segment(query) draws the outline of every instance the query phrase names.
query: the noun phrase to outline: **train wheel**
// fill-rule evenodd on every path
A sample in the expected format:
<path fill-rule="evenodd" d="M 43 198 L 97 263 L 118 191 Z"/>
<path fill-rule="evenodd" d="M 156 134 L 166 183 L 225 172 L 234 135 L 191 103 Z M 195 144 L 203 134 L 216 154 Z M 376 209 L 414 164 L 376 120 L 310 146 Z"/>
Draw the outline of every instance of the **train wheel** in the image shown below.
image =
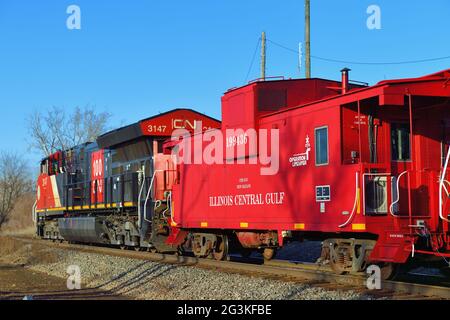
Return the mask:
<path fill-rule="evenodd" d="M 342 264 L 338 262 L 339 263 L 334 263 L 333 260 L 330 260 L 330 265 L 333 272 L 339 275 L 341 275 L 345 273 L 346 272 L 345 268 Z"/>
<path fill-rule="evenodd" d="M 265 248 L 263 252 L 263 256 L 265 260 L 270 260 L 274 257 L 276 253 L 276 249 L 274 248 Z"/>
<path fill-rule="evenodd" d="M 345 257 L 337 253 L 335 248 L 332 250 L 330 250 L 329 264 L 334 273 L 341 275 L 345 273 L 346 271 L 346 263 L 344 258 Z"/>
<path fill-rule="evenodd" d="M 176 256 L 180 257 L 184 256 L 185 253 L 182 247 L 180 247 L 182 246 L 178 247 L 175 253 Z"/>
<path fill-rule="evenodd" d="M 335 241 L 333 239 L 325 241 L 328 243 L 329 251 L 329 263 L 331 268 L 336 274 L 340 275 L 352 271 L 352 265 L 354 257 L 352 255 L 354 248 L 351 243 L 345 240 L 336 239 Z"/>
<path fill-rule="evenodd" d="M 381 272 L 381 279 L 384 280 L 391 280 L 395 278 L 397 276 L 398 272 L 398 265 L 394 263 L 385 263 L 381 265 L 379 265 Z"/>
<path fill-rule="evenodd" d="M 138 245 L 138 247 L 134 247 L 134 250 L 137 252 L 141 251 L 141 249 Z"/>
<path fill-rule="evenodd" d="M 227 236 L 223 235 L 225 236 L 218 236 L 217 239 L 215 247 L 213 251 L 213 255 L 214 259 L 220 261 L 222 260 L 226 260 L 228 256 L 228 251 L 229 247 L 228 240 Z"/>
<path fill-rule="evenodd" d="M 121 245 L 118 247 L 122 250 L 128 249 L 127 248 L 127 246 L 123 245 Z"/>

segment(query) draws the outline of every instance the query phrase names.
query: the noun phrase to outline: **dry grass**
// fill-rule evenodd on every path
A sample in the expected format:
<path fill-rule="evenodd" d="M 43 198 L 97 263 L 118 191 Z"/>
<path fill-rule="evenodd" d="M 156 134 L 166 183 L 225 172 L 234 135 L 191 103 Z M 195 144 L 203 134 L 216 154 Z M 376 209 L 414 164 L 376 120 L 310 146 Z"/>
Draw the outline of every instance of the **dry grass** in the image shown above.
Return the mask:
<path fill-rule="evenodd" d="M 0 244 L 1 242 L 0 249 L 0 256 L 6 256 L 15 252 L 16 252 L 23 247 L 23 246 L 24 245 L 16 240 L 6 237 L 0 237 Z"/>
<path fill-rule="evenodd" d="M 26 243 L 20 240 L 4 236 L 0 236 L 0 265 L 29 265 L 43 263 L 55 263 L 58 259 L 57 255 L 54 250 L 44 245 L 33 243 Z"/>
<path fill-rule="evenodd" d="M 33 193 L 29 193 L 20 198 L 12 212 L 8 221 L 1 228 L 0 233 L 4 235 L 10 234 L 23 235 L 30 235 L 34 233 L 34 225 L 32 219 L 32 208 L 35 200 L 35 196 Z"/>

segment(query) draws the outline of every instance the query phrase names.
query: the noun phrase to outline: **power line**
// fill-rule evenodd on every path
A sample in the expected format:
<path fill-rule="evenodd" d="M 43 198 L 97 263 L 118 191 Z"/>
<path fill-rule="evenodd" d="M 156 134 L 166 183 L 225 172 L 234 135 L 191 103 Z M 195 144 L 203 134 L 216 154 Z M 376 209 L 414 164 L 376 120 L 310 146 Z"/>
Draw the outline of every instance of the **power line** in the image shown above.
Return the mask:
<path fill-rule="evenodd" d="M 256 55 L 257 52 L 261 41 L 261 37 L 260 37 L 257 42 L 257 44 L 252 58 L 251 63 L 248 70 L 244 83 L 246 83 L 248 80 L 248 78 L 252 69 Z"/>
<path fill-rule="evenodd" d="M 399 65 L 412 64 L 437 61 L 443 60 L 450 59 L 450 56 L 441 57 L 433 58 L 418 60 L 403 61 L 393 62 L 356 62 L 340 60 L 324 58 L 315 56 L 311 56 L 316 59 L 330 62 L 343 63 L 351 64 L 368 65 Z"/>
<path fill-rule="evenodd" d="M 329 62 L 349 64 L 362 65 L 398 65 L 411 64 L 429 62 L 444 60 L 450 59 L 450 56 L 448 56 L 433 58 L 406 61 L 390 62 L 361 62 L 341 60 L 337 59 L 327 58 L 311 55 L 311 57 L 315 59 Z M 293 49 L 280 44 L 269 39 L 267 41 L 277 46 L 286 50 L 294 53 L 298 55 L 299 54 L 298 50 Z"/>

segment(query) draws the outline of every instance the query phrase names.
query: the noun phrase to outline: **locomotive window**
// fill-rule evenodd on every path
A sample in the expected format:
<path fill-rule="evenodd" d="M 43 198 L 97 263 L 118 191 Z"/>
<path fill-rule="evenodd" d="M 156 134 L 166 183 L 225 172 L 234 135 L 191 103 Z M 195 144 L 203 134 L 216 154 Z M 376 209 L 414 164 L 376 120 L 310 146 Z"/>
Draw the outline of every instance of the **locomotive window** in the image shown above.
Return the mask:
<path fill-rule="evenodd" d="M 328 127 L 323 127 L 319 128 L 315 128 L 315 158 L 316 164 L 317 166 L 322 165 L 327 165 L 328 163 Z"/>
<path fill-rule="evenodd" d="M 157 152 L 159 153 L 163 153 L 163 148 L 164 140 L 158 140 L 157 143 Z"/>
<path fill-rule="evenodd" d="M 113 155 L 113 162 L 118 163 L 124 163 L 149 157 L 151 154 L 151 150 L 148 141 L 143 140 L 125 144 L 120 146 L 115 149 L 117 151 Z"/>
<path fill-rule="evenodd" d="M 409 124 L 405 123 L 391 123 L 391 152 L 393 161 L 406 161 L 411 160 L 410 139 L 410 131 Z"/>
<path fill-rule="evenodd" d="M 41 172 L 39 173 L 44 174 L 48 174 L 47 161 L 48 160 L 46 160 L 42 162 L 41 165 Z"/>

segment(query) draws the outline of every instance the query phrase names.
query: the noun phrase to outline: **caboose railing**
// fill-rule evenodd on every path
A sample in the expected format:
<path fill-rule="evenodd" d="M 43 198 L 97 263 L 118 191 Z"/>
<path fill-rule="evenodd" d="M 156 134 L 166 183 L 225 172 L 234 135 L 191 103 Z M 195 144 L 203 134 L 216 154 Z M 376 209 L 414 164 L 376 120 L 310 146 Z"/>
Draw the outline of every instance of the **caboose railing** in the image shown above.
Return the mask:
<path fill-rule="evenodd" d="M 400 217 L 400 216 L 395 214 L 393 210 L 395 205 L 399 203 L 400 199 L 400 181 L 402 177 L 406 174 L 408 174 L 408 171 L 403 171 L 403 172 L 399 174 L 396 180 L 396 190 L 395 194 L 397 195 L 397 199 L 390 204 L 389 209 L 390 214 L 394 217 Z"/>
<path fill-rule="evenodd" d="M 386 177 L 386 185 L 387 207 L 384 214 L 389 214 L 395 218 L 408 219 L 411 221 L 413 216 L 412 203 L 411 172 L 407 170 L 403 171 L 397 176 L 395 176 L 384 167 L 378 164 L 367 164 L 362 167 L 363 173 L 361 177 L 362 183 L 362 202 L 364 215 L 368 215 L 367 209 L 366 196 L 366 180 L 375 177 Z M 405 176 L 407 180 L 406 187 L 408 195 L 407 210 L 407 214 L 397 214 L 394 209 L 396 204 L 398 205 L 401 199 L 400 192 L 400 183 Z M 376 213 L 373 215 L 381 215 L 380 213 Z"/>
<path fill-rule="evenodd" d="M 444 204 L 443 200 L 443 196 L 442 194 L 445 187 L 447 171 L 450 159 L 450 148 L 448 148 L 448 150 L 446 158 L 443 169 L 440 175 L 439 184 L 439 217 L 443 220 L 447 222 L 449 222 L 449 220 L 443 216 L 443 209 Z"/>
<path fill-rule="evenodd" d="M 354 217 L 354 216 L 358 209 L 357 207 L 358 205 L 359 194 L 360 190 L 359 183 L 359 174 L 358 170 L 355 174 L 355 196 L 354 203 L 351 214 L 350 215 L 346 222 L 345 222 L 337 227 L 342 228 L 343 228 L 350 224 Z"/>

